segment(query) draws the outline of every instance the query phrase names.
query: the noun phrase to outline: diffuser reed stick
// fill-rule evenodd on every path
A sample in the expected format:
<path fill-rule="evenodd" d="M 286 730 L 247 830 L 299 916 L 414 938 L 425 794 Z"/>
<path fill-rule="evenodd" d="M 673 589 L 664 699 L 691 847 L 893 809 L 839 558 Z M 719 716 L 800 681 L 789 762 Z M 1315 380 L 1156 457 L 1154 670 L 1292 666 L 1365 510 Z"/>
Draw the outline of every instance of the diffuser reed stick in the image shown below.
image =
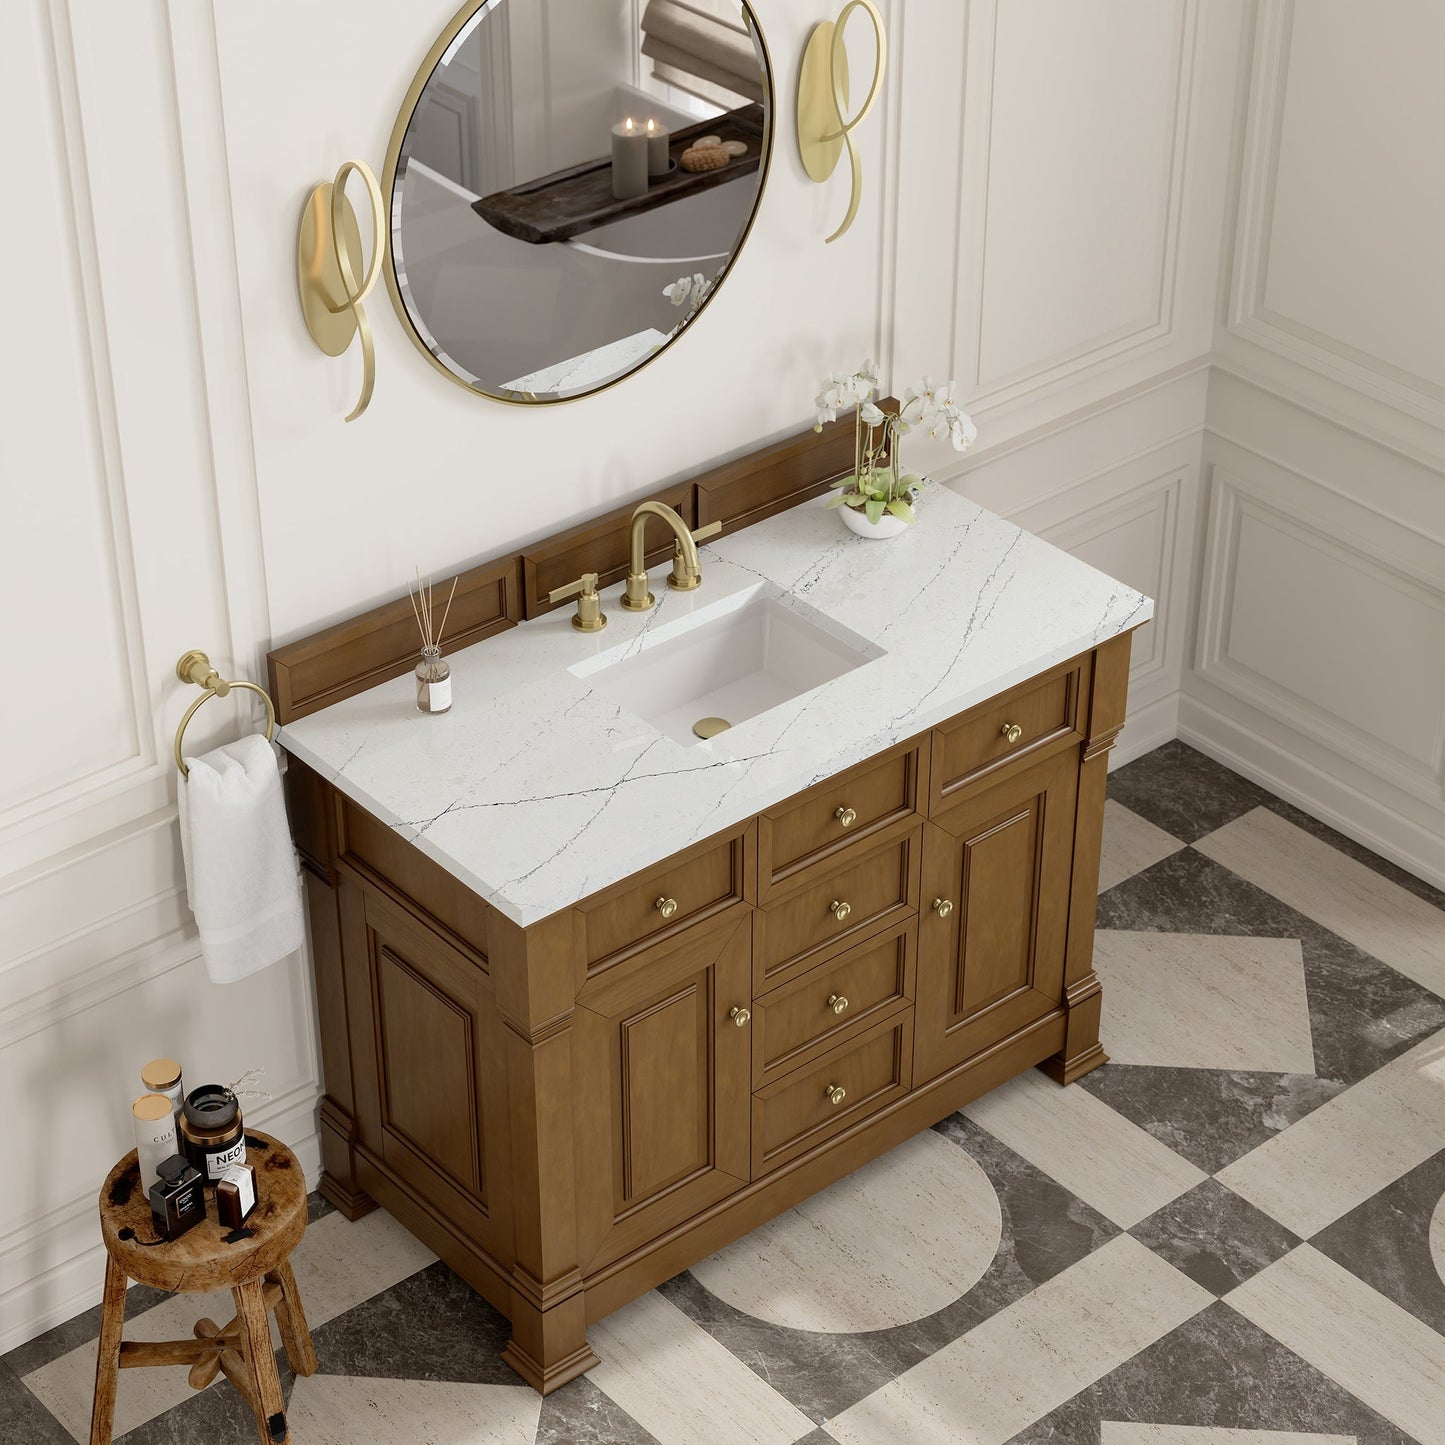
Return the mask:
<path fill-rule="evenodd" d="M 447 712 L 451 705 L 450 667 L 441 656 L 440 643 L 459 579 L 455 577 L 441 616 L 440 626 L 436 626 L 432 583 L 429 577 L 424 585 L 418 568 L 416 572 L 416 592 L 407 589 L 422 640 L 421 656 L 416 668 L 417 706 L 421 712 L 434 714 Z"/>

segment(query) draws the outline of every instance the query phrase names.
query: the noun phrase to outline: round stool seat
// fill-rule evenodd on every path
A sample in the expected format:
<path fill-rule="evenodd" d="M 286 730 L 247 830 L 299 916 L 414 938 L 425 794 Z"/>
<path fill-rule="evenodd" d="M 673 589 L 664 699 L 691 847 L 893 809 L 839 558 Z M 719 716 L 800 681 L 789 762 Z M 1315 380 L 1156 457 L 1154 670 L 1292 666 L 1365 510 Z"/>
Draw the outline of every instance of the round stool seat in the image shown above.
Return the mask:
<path fill-rule="evenodd" d="M 317 1361 L 289 1257 L 305 1232 L 308 1214 L 304 1174 L 294 1154 L 277 1140 L 256 1130 L 246 1132 L 246 1162 L 255 1169 L 257 1199 L 252 1213 L 238 1229 L 223 1228 L 217 1221 L 214 1186 L 205 1186 L 206 1218 L 172 1241 L 158 1238 L 148 1199 L 142 1194 L 136 1152 L 131 1150 L 109 1173 L 100 1193 L 99 1210 L 107 1265 L 89 1445 L 111 1445 L 118 1371 L 133 1367 L 190 1365 L 190 1384 L 200 1391 L 222 1372 L 252 1408 L 261 1445 L 288 1445 L 290 1438 L 268 1321 L 273 1310 L 289 1363 L 300 1376 L 315 1373 Z M 230 1288 L 237 1316 L 224 1326 L 205 1318 L 196 1321 L 193 1340 L 129 1341 L 123 1338 L 125 1296 L 128 1278 L 166 1292 L 207 1292 Z"/>
<path fill-rule="evenodd" d="M 130 1279 L 164 1291 L 204 1292 L 232 1287 L 265 1274 L 285 1260 L 303 1236 L 307 1220 L 307 1196 L 303 1172 L 294 1154 L 276 1139 L 256 1131 L 246 1131 L 246 1161 L 256 1170 L 257 1204 L 239 1231 L 227 1230 L 217 1221 L 213 1186 L 206 1186 L 207 1217 L 176 1240 L 158 1242 L 149 1203 L 141 1190 L 136 1151 L 132 1151 L 112 1169 L 100 1191 L 100 1217 L 105 1248 Z"/>

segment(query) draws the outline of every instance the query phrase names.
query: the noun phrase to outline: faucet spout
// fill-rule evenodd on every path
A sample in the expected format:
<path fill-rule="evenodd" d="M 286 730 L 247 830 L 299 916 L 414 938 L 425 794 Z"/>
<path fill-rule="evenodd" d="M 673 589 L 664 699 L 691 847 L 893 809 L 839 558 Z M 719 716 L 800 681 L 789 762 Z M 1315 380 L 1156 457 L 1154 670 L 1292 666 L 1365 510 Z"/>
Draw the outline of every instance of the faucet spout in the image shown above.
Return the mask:
<path fill-rule="evenodd" d="M 674 564 L 667 583 L 673 590 L 690 591 L 700 586 L 702 575 L 696 540 L 717 535 L 722 529 L 720 523 L 714 523 L 693 534 L 676 510 L 658 501 L 645 501 L 636 508 L 630 526 L 630 565 L 622 606 L 627 610 L 644 611 L 654 606 L 656 601 L 648 586 L 645 557 L 645 528 L 649 517 L 660 517 L 673 533 L 675 540 Z"/>

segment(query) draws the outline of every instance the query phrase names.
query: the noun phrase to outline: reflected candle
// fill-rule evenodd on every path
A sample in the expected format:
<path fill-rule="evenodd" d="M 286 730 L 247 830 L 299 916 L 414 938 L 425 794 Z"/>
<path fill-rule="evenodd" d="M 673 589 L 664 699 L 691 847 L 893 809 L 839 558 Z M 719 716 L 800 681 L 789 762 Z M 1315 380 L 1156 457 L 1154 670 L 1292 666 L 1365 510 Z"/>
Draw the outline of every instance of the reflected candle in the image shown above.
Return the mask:
<path fill-rule="evenodd" d="M 612 127 L 612 186 L 614 198 L 620 200 L 634 199 L 646 195 L 648 188 L 648 139 L 632 117 Z"/>
<path fill-rule="evenodd" d="M 646 132 L 648 151 L 648 169 L 650 177 L 655 178 L 667 175 L 671 164 L 669 151 L 670 143 L 670 131 L 656 120 L 649 118 L 646 124 Z"/>

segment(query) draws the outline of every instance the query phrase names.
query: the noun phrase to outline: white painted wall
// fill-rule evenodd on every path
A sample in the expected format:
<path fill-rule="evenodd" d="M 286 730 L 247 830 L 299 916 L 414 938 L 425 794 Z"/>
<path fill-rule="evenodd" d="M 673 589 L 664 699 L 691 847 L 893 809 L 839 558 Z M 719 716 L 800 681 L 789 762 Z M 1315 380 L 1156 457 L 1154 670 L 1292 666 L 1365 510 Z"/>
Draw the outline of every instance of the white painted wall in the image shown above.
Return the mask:
<path fill-rule="evenodd" d="M 758 225 L 717 304 L 649 369 L 607 395 L 537 412 L 485 403 L 448 384 L 410 347 L 384 295 L 372 300 L 379 378 L 371 412 L 345 427 L 360 367 L 323 358 L 307 340 L 294 300 L 293 230 L 306 190 L 353 154 L 380 164 L 398 103 L 453 0 L 393 4 L 355 0 L 338 30 L 334 3 L 18 0 L 0 10 L 0 103 L 29 225 L 9 230 L 21 344 L 0 348 L 0 454 L 7 504 L 0 554 L 9 609 L 3 659 L 22 680 L 52 657 L 68 664 L 52 695 L 15 687 L 0 781 L 0 1092 L 41 1102 L 0 1185 L 0 1351 L 93 1301 L 101 1278 L 91 1190 L 127 1138 L 126 1110 L 140 1061 L 167 1050 L 219 1077 L 264 1063 L 276 1099 L 265 1119 L 314 1166 L 318 1078 L 306 967 L 300 959 L 223 993 L 203 981 L 180 882 L 169 737 L 186 699 L 171 670 L 181 650 L 205 646 L 223 668 L 258 675 L 265 649 L 395 594 L 415 565 L 440 572 L 505 550 L 805 424 L 819 376 L 872 353 L 899 387 L 925 371 L 956 376 L 983 433 L 969 457 L 918 450 L 911 460 L 1158 597 L 1158 619 L 1138 637 L 1124 757 L 1184 734 L 1426 870 L 1444 874 L 1440 721 L 1445 633 L 1445 446 L 1440 194 L 1442 103 L 1423 57 L 1441 52 L 1432 0 L 1308 0 L 1129 0 L 890 0 L 894 77 L 864 137 L 866 199 L 852 234 L 824 248 L 847 195 L 806 182 L 792 142 L 793 81 L 807 27 L 835 7 L 757 0 L 781 87 L 777 152 Z M 211 703 L 196 736 L 224 736 L 242 704 Z M 1382 637 L 1412 650 L 1392 668 Z"/>

